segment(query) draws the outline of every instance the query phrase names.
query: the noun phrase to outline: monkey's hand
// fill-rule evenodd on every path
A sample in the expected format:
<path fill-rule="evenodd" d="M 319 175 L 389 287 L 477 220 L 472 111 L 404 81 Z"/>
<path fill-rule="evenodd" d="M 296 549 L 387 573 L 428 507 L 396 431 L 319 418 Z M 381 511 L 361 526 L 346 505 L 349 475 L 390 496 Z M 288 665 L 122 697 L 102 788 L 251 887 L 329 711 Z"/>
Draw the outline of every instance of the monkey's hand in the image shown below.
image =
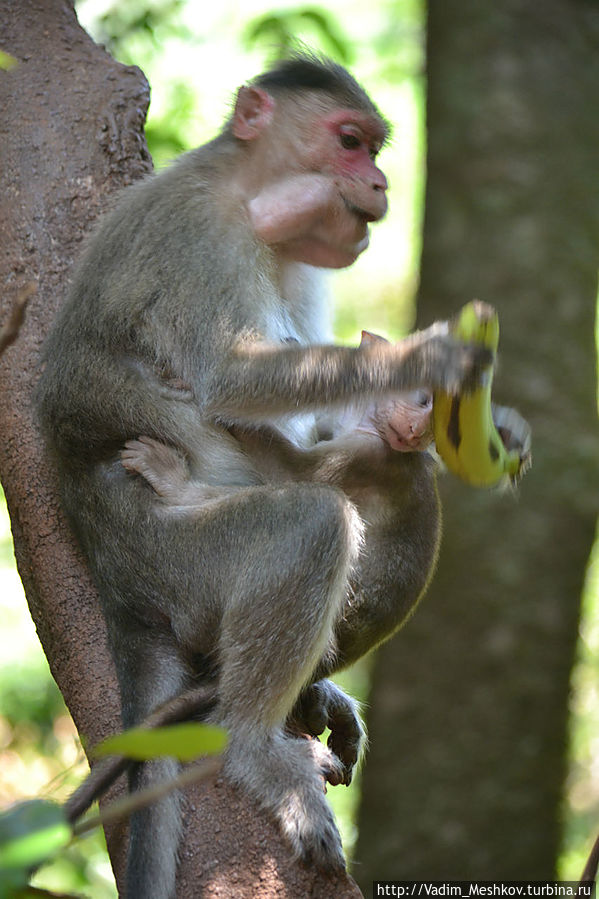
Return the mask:
<path fill-rule="evenodd" d="M 493 354 L 488 347 L 476 342 L 469 342 L 452 334 L 448 322 L 437 322 L 423 330 L 415 332 L 389 347 L 367 346 L 362 352 L 376 356 L 379 352 L 389 353 L 401 362 L 403 370 L 411 373 L 405 380 L 416 387 L 424 387 L 435 391 L 442 390 L 451 395 L 471 392 L 478 389 L 488 367 L 493 361 Z"/>
<path fill-rule="evenodd" d="M 307 687 L 300 696 L 290 717 L 290 727 L 316 737 L 328 727 L 331 731 L 327 743 L 329 749 L 342 763 L 341 771 L 337 766 L 325 771 L 326 778 L 331 785 L 342 783 L 349 786 L 352 780 L 353 770 L 361 755 L 366 742 L 366 735 L 359 713 L 357 703 L 330 680 L 324 679 Z"/>

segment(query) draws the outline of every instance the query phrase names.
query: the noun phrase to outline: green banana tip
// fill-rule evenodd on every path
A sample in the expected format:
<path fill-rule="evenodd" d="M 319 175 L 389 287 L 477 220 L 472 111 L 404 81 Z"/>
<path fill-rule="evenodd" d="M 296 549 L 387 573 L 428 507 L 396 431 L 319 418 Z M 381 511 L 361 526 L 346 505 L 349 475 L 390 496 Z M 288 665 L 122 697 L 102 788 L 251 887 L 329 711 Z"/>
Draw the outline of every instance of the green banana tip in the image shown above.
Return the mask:
<path fill-rule="evenodd" d="M 465 305 L 450 322 L 450 330 L 453 335 L 464 342 L 481 344 L 496 352 L 499 339 L 499 324 L 498 315 L 494 307 L 487 303 L 475 299 Z"/>

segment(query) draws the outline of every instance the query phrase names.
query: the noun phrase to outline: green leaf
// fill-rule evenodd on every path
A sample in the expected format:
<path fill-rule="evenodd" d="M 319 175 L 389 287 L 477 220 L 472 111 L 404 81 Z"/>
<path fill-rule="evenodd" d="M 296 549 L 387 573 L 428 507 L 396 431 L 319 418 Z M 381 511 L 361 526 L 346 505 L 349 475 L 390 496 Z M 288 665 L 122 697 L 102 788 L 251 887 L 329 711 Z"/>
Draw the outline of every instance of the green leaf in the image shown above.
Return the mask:
<path fill-rule="evenodd" d="M 0 69 L 5 70 L 9 70 L 16 67 L 18 64 L 18 60 L 14 57 L 4 51 L 0 51 Z"/>
<path fill-rule="evenodd" d="M 72 833 L 62 808 L 55 803 L 44 800 L 32 800 L 19 804 L 0 816 L 0 870 L 19 869 L 26 871 L 40 864 L 69 843 Z"/>
<path fill-rule="evenodd" d="M 227 739 L 225 731 L 221 728 L 197 723 L 186 723 L 177 725 L 152 729 L 134 728 L 107 739 L 94 749 L 95 756 L 122 755 L 141 762 L 162 756 L 170 756 L 182 761 L 188 761 L 199 756 L 219 753 L 224 749 Z"/>

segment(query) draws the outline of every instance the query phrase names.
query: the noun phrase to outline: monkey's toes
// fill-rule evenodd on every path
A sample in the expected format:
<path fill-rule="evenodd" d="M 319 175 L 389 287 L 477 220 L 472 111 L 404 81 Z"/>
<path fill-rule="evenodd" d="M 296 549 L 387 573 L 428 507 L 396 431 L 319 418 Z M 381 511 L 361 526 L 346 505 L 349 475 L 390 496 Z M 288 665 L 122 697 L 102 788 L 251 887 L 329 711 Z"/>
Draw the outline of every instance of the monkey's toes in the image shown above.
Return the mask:
<path fill-rule="evenodd" d="M 351 772 L 348 779 L 348 773 L 344 765 L 340 760 L 333 756 L 330 760 L 320 766 L 325 781 L 332 786 L 336 786 L 342 784 L 348 785 L 351 780 Z"/>
<path fill-rule="evenodd" d="M 310 742 L 312 752 L 319 770 L 326 783 L 328 783 L 332 786 L 336 786 L 340 784 L 347 783 L 347 770 L 341 759 L 337 756 L 317 738 L 313 738 Z"/>
<path fill-rule="evenodd" d="M 302 858 L 308 864 L 314 865 L 326 872 L 332 871 L 342 873 L 347 869 L 339 834 L 336 827 L 333 823 L 326 826 L 320 831 L 311 835 L 309 840 L 303 844 Z"/>

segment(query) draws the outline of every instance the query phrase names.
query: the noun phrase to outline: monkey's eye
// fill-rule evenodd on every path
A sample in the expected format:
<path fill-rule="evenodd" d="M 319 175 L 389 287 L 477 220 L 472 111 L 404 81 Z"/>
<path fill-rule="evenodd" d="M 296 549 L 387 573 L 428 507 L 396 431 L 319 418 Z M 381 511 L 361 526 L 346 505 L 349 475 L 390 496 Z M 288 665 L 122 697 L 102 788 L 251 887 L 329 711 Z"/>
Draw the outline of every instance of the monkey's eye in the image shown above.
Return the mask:
<path fill-rule="evenodd" d="M 344 149 L 351 150 L 359 149 L 363 141 L 354 133 L 350 131 L 341 131 L 339 137 L 341 145 Z"/>

